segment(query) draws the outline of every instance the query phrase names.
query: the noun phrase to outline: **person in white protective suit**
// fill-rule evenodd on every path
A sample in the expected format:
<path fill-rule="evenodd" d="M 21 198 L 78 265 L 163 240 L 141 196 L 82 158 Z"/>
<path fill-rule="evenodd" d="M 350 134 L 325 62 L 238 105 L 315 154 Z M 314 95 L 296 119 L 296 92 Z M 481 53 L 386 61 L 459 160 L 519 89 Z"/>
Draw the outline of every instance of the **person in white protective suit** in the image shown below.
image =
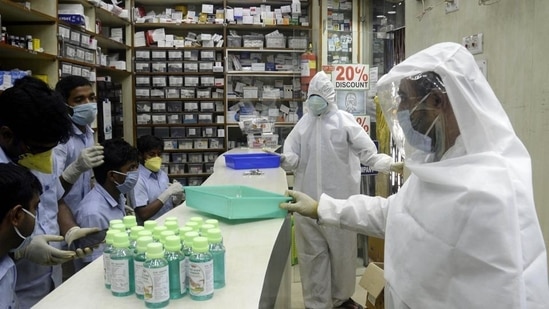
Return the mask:
<path fill-rule="evenodd" d="M 376 146 L 365 131 L 350 113 L 338 109 L 335 100 L 335 89 L 329 77 L 323 72 L 318 72 L 310 82 L 306 104 L 308 111 L 298 122 L 289 134 L 285 141 L 281 158 L 281 166 L 286 170 L 293 171 L 295 176 L 294 188 L 317 198 L 324 192 L 338 198 L 346 198 L 354 194 L 359 194 L 361 177 L 360 162 L 380 172 L 402 171 L 402 163 L 394 163 L 392 158 L 385 154 L 378 154 Z M 305 308 L 362 308 L 351 299 L 354 292 L 356 282 L 356 233 L 336 227 L 320 226 L 311 218 L 295 215 L 296 242 Z"/>
<path fill-rule="evenodd" d="M 531 164 L 529 154 L 515 133 L 503 108 L 476 64 L 472 55 L 461 45 L 454 43 L 439 43 L 417 53 L 396 66 L 378 81 L 378 93 L 384 113 L 394 136 L 398 139 L 404 134 L 408 145 L 405 163 L 411 174 L 400 190 L 388 198 L 357 195 L 342 200 L 327 193 L 322 195 L 318 202 L 301 192 L 288 191 L 296 202 L 280 204 L 284 208 L 317 219 L 321 226 L 335 226 L 378 237 L 385 237 L 385 308 L 549 308 L 549 287 L 547 269 L 547 255 L 534 204 L 531 179 Z"/>

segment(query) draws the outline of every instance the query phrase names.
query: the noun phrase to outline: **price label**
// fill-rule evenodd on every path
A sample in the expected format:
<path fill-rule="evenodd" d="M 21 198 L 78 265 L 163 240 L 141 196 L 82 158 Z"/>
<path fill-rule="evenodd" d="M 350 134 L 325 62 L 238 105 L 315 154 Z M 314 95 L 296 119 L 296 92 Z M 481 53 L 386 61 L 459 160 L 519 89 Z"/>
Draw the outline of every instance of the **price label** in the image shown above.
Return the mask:
<path fill-rule="evenodd" d="M 364 116 L 355 116 L 355 118 L 358 124 L 365 130 L 368 135 L 370 135 L 370 116 L 366 116 L 368 115 Z"/>
<path fill-rule="evenodd" d="M 340 90 L 365 90 L 369 89 L 369 66 L 365 64 L 350 64 L 348 65 L 334 65 L 332 73 L 332 82 L 334 83 L 335 89 Z"/>

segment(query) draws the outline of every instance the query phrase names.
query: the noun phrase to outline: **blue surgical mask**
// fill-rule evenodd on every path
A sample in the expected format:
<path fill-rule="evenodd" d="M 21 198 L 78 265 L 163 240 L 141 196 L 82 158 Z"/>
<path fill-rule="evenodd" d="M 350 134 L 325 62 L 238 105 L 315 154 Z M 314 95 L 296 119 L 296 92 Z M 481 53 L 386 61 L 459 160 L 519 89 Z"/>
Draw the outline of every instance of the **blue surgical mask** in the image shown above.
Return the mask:
<path fill-rule="evenodd" d="M 435 118 L 425 134 L 423 134 L 415 130 L 412 125 L 410 116 L 411 116 L 410 110 L 403 110 L 397 112 L 397 118 L 405 136 L 407 142 L 412 146 L 420 150 L 428 153 L 432 152 L 432 139 L 428 135 L 434 126 L 434 125 L 439 118 L 439 115 Z"/>
<path fill-rule="evenodd" d="M 131 191 L 135 186 L 138 180 L 139 176 L 139 172 L 137 171 L 130 171 L 126 173 L 122 173 L 117 171 L 114 171 L 115 173 L 126 176 L 125 181 L 121 184 L 120 184 L 115 181 L 115 183 L 120 193 L 125 194 Z"/>
<path fill-rule="evenodd" d="M 10 252 L 14 252 L 19 250 L 25 247 L 31 242 L 32 238 L 32 233 L 28 236 L 23 236 L 22 234 L 16 226 L 13 226 L 17 235 L 24 240 L 19 244 L 19 246 L 15 248 L 10 250 Z M 33 217 L 34 220 L 36 220 L 36 216 L 29 211 L 23 208 L 21 208 L 24 212 L 32 217 Z"/>
<path fill-rule="evenodd" d="M 91 102 L 93 103 L 89 103 L 78 105 L 71 107 L 74 113 L 70 116 L 72 121 L 78 125 L 89 125 L 95 120 L 97 112 L 97 103 Z"/>
<path fill-rule="evenodd" d="M 328 102 L 324 99 L 321 97 L 317 95 L 313 95 L 308 98 L 307 102 L 309 110 L 313 115 L 318 116 L 322 114 L 327 108 L 328 106 Z"/>

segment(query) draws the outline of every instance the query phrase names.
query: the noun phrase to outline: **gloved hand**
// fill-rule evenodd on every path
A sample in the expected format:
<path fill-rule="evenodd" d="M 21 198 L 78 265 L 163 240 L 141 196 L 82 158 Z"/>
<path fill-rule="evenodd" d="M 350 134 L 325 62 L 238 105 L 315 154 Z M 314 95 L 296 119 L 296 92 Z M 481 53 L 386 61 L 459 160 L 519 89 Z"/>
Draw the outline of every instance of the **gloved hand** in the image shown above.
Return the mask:
<path fill-rule="evenodd" d="M 182 193 L 184 189 L 182 185 L 179 182 L 175 181 L 171 184 L 170 184 L 168 188 L 157 197 L 158 200 L 165 204 L 168 199 L 172 196 Z"/>
<path fill-rule="evenodd" d="M 314 219 L 318 219 L 318 215 L 317 211 L 318 207 L 318 202 L 313 199 L 306 194 L 302 192 L 290 190 L 286 190 L 286 196 L 293 197 L 294 201 L 286 203 L 282 203 L 278 206 L 291 212 L 296 212 L 300 214 Z"/>
<path fill-rule="evenodd" d="M 35 263 L 43 265 L 53 265 L 60 264 L 72 260 L 77 254 L 73 251 L 69 251 L 61 250 L 49 245 L 50 240 L 59 242 L 64 240 L 63 236 L 55 235 L 37 235 L 32 238 L 30 243 L 26 246 L 15 252 L 15 259 L 25 258 Z"/>
<path fill-rule="evenodd" d="M 281 165 L 286 159 L 286 156 L 283 154 L 278 155 L 280 156 L 280 161 Z"/>
<path fill-rule="evenodd" d="M 68 230 L 65 235 L 64 239 L 68 246 L 69 246 L 76 240 L 97 232 L 101 231 L 101 229 L 97 227 L 89 228 L 81 228 L 78 226 L 74 226 Z"/>
<path fill-rule="evenodd" d="M 72 163 L 64 170 L 62 174 L 62 178 L 69 183 L 74 184 L 82 173 L 92 168 L 100 165 L 104 162 L 104 158 L 103 151 L 104 147 L 100 145 L 96 145 L 83 149 L 80 154 L 76 161 Z"/>
<path fill-rule="evenodd" d="M 401 174 L 403 173 L 404 163 L 402 162 L 395 162 L 390 165 L 390 169 L 393 173 L 394 172 Z"/>
<path fill-rule="evenodd" d="M 183 190 L 178 192 L 177 192 L 172 196 L 172 200 L 175 207 L 176 206 L 182 203 L 182 202 L 185 198 L 185 195 Z M 178 181 L 174 179 L 173 182 L 174 183 L 179 183 Z"/>

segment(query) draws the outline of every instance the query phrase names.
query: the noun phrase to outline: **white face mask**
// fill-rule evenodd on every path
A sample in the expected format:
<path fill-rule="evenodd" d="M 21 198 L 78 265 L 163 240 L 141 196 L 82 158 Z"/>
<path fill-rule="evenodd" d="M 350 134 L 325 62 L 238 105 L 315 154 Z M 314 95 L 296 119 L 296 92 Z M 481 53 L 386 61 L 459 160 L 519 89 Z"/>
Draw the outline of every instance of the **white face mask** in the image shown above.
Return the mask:
<path fill-rule="evenodd" d="M 97 103 L 92 102 L 90 103 L 82 104 L 71 107 L 74 113 L 70 116 L 73 122 L 79 125 L 88 125 L 92 123 L 95 119 L 97 112 Z"/>
<path fill-rule="evenodd" d="M 320 116 L 327 108 L 328 106 L 328 102 L 321 97 L 317 95 L 313 95 L 308 98 L 307 102 L 309 110 L 312 114 L 316 116 Z"/>
<path fill-rule="evenodd" d="M 17 235 L 24 240 L 19 244 L 19 246 L 15 248 L 10 250 L 10 252 L 14 252 L 19 250 L 25 247 L 29 244 L 32 239 L 32 232 L 31 234 L 27 236 L 23 236 L 22 234 L 16 226 L 13 226 Z M 35 220 L 36 220 L 36 216 L 29 211 L 23 208 L 22 209 L 25 213 L 29 215 Z"/>

